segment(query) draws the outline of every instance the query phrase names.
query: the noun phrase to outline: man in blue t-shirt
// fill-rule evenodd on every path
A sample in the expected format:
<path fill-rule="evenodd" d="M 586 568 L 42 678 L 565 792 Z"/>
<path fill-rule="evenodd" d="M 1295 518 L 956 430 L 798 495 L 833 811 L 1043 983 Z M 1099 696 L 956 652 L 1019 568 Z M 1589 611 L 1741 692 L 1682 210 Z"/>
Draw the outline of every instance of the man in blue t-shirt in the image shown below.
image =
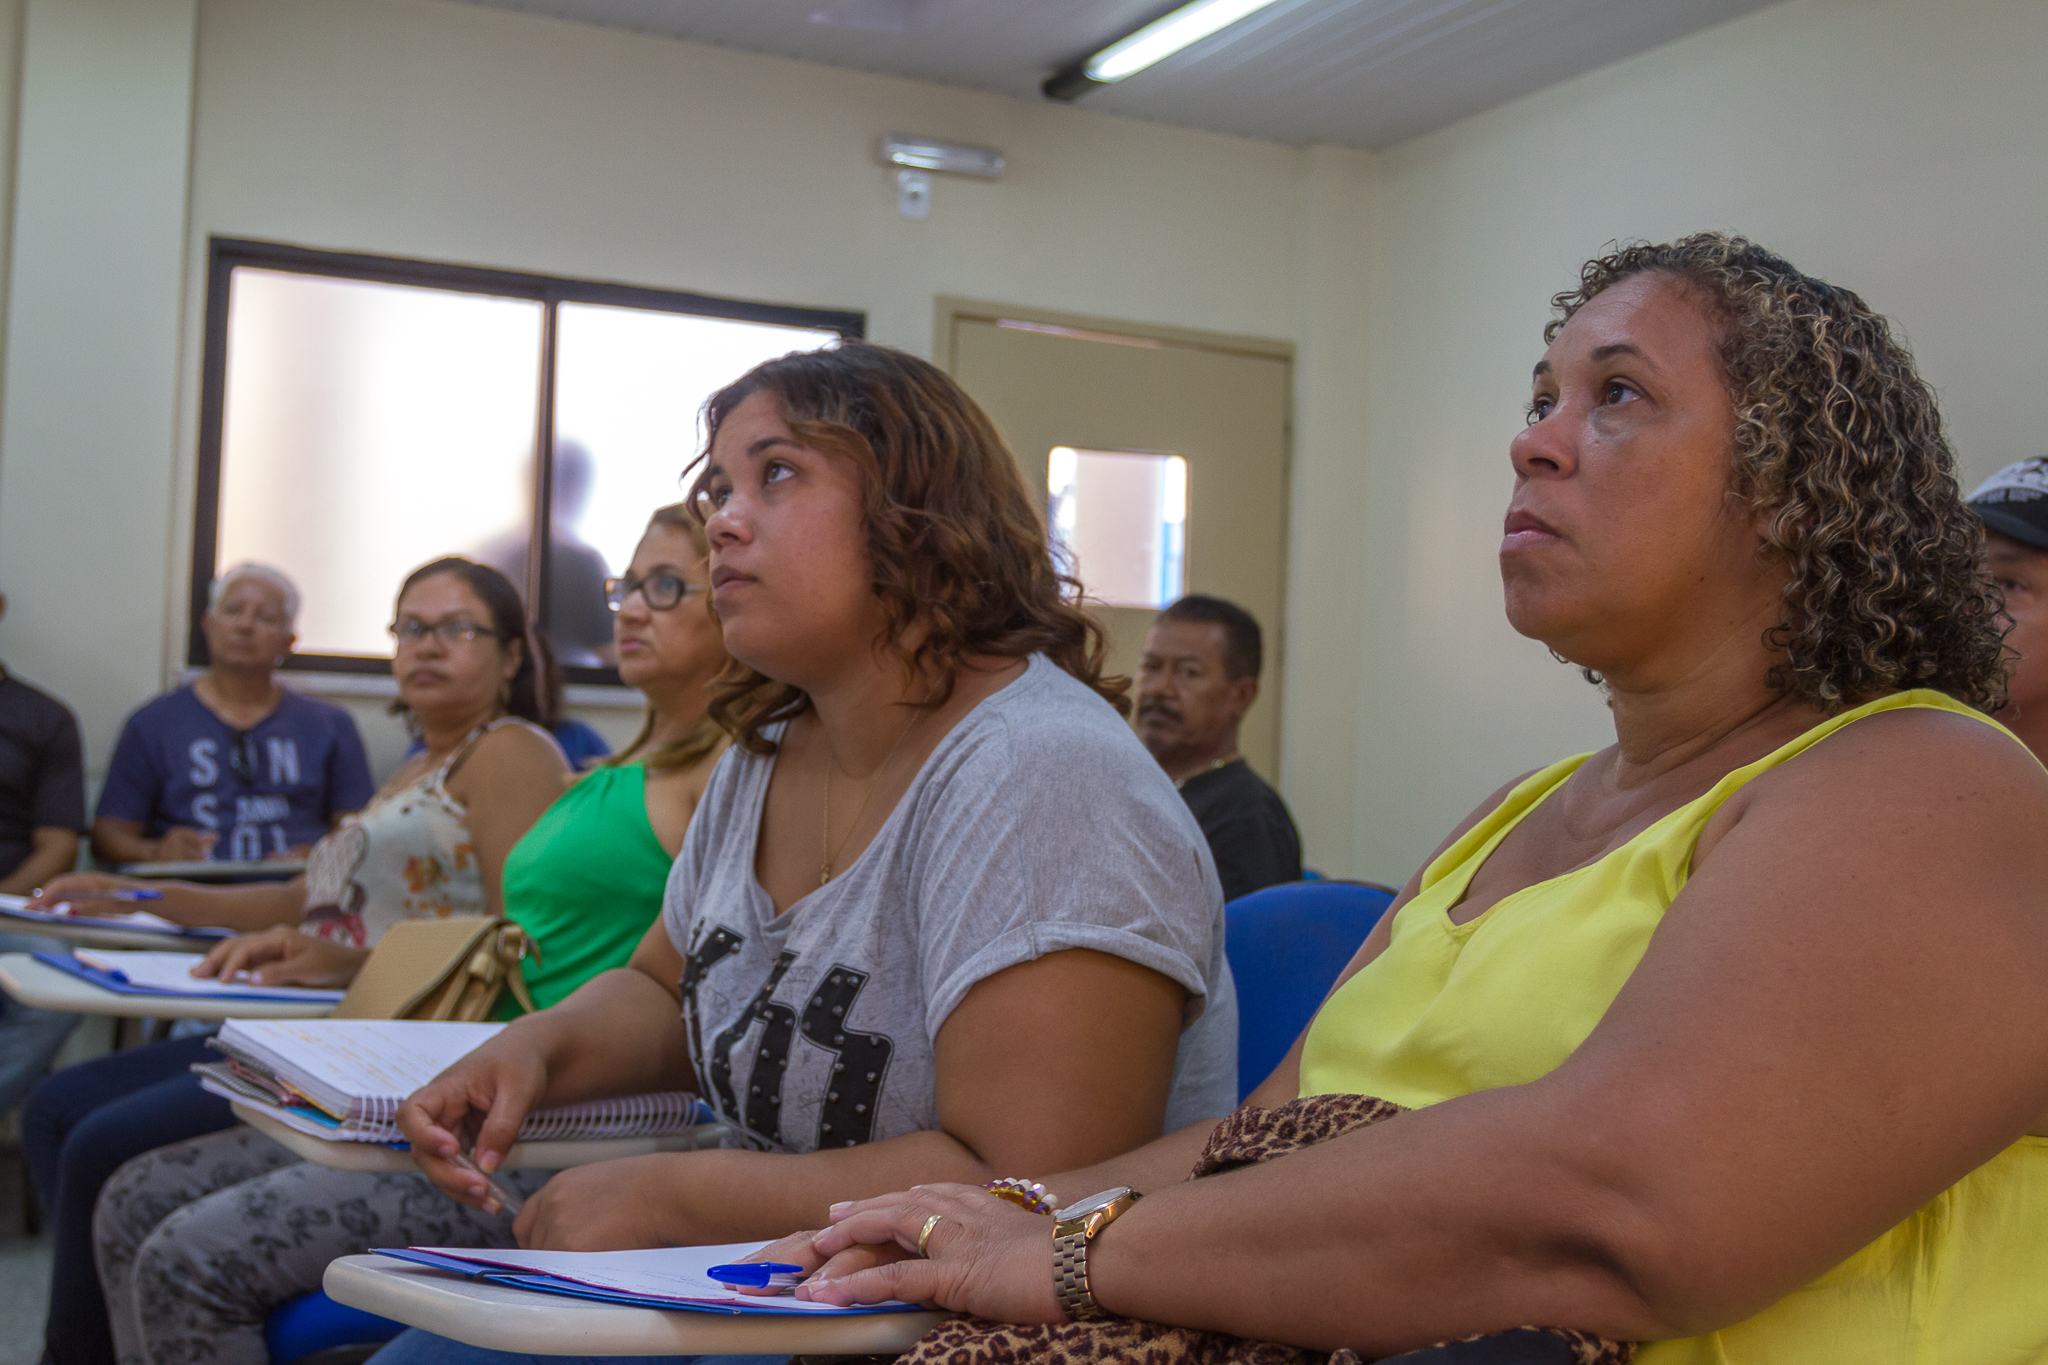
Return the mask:
<path fill-rule="evenodd" d="M 210 668 L 198 681 L 147 703 L 128 719 L 115 750 L 92 827 L 94 850 L 104 863 L 202 859 L 250 861 L 302 853 L 343 815 L 364 807 L 375 792 L 355 722 L 340 707 L 292 692 L 275 682 L 275 667 L 290 650 L 299 595 L 278 570 L 240 564 L 216 580 L 201 627 L 209 646 Z"/>

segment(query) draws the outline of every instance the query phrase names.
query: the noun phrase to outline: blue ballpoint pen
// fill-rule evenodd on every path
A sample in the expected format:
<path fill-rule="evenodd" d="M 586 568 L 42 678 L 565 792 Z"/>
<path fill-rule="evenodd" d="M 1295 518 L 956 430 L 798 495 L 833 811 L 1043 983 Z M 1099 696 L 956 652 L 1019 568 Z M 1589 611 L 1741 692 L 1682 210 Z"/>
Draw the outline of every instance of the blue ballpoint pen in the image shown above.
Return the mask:
<path fill-rule="evenodd" d="M 70 900 L 109 900 L 129 902 L 156 901 L 163 898 L 163 892 L 157 889 L 145 888 L 124 888 L 99 891 L 90 891 L 73 894 Z"/>
<path fill-rule="evenodd" d="M 804 1277 L 803 1267 L 795 1264 L 770 1262 L 724 1264 L 711 1267 L 706 1271 L 708 1277 L 724 1285 L 753 1288 L 774 1287 L 785 1291 L 792 1290 Z"/>

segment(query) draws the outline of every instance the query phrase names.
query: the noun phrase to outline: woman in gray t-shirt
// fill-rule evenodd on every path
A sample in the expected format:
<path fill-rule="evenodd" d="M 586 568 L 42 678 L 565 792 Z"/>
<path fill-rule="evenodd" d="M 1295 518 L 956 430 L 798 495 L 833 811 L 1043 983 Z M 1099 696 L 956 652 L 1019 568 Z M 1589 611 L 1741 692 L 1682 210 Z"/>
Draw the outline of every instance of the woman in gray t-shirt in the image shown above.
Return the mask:
<path fill-rule="evenodd" d="M 561 1173 L 529 1201 L 514 1227 L 524 1245 L 576 1250 L 725 1242 L 820 1226 L 831 1203 L 922 1182 L 1032 1176 L 1100 1161 L 1235 1103 L 1235 1000 L 1223 954 L 1222 893 L 1203 838 L 1171 784 L 1124 724 L 1126 680 L 1101 676 L 1102 638 L 1052 561 L 1040 512 L 986 415 L 940 370 L 903 352 L 852 342 L 763 364 L 709 402 L 710 449 L 692 495 L 711 541 L 712 601 L 737 669 L 712 709 L 736 740 L 714 775 L 671 875 L 664 914 L 625 969 L 598 977 L 559 1006 L 518 1022 L 415 1096 L 400 1114 L 419 1163 L 447 1193 L 481 1208 L 495 1203 L 482 1179 L 451 1163 L 465 1119 L 483 1114 L 475 1156 L 493 1167 L 531 1107 L 680 1086 L 696 1088 L 744 1140 L 725 1150 L 632 1158 Z"/>

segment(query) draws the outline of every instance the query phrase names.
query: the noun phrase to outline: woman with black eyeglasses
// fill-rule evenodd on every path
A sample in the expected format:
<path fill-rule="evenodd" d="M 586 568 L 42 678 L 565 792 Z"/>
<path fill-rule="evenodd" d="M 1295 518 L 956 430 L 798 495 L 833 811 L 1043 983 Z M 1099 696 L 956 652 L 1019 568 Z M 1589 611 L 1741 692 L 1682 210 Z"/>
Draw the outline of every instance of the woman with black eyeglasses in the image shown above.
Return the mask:
<path fill-rule="evenodd" d="M 274 1307 L 316 1288 L 330 1259 L 392 1244 L 512 1245 L 511 1218 L 477 1212 L 442 1198 L 422 1175 L 349 1173 L 293 1160 L 280 1148 L 241 1129 L 179 1142 L 130 1161 L 106 1184 L 93 1234 L 119 1361 L 201 1365 L 259 1365 L 267 1359 L 261 1327 Z M 670 867 L 727 736 L 707 715 L 712 683 L 728 663 L 720 631 L 706 604 L 708 547 L 703 530 L 680 504 L 656 512 L 625 575 L 607 583 L 620 676 L 648 698 L 647 724 L 622 754 L 576 780 L 507 855 L 502 878 L 503 911 L 522 925 L 542 949 L 524 974 L 537 1005 L 551 1007 L 596 974 L 624 965 L 658 915 Z M 524 1194 L 539 1188 L 546 1173 L 505 1175 Z"/>
<path fill-rule="evenodd" d="M 401 586 L 392 627 L 398 713 L 426 744 L 424 752 L 402 764 L 368 805 L 315 844 L 306 874 L 288 883 L 233 887 L 164 882 L 154 911 L 181 924 L 225 926 L 245 931 L 214 950 L 194 974 L 227 977 L 245 971 L 266 985 L 345 986 L 390 925 L 406 918 L 500 914 L 507 856 L 572 778 L 561 752 L 544 728 L 555 710 L 546 657 L 511 583 L 495 570 L 462 558 L 444 558 L 417 569 Z M 92 1246 L 92 1213 L 102 1187 L 124 1162 L 160 1146 L 234 1128 L 226 1101 L 201 1091 L 188 1065 L 214 1056 L 198 1036 L 121 1052 L 58 1072 L 36 1087 L 23 1109 L 24 1147 L 55 1241 L 46 1353 L 58 1365 L 107 1365 L 115 1359 Z M 79 874 L 50 882 L 34 902 L 44 906 L 131 883 L 98 874 Z M 223 1155 L 198 1175 L 280 1165 L 283 1150 L 239 1130 L 222 1134 L 249 1150 L 240 1169 Z"/>

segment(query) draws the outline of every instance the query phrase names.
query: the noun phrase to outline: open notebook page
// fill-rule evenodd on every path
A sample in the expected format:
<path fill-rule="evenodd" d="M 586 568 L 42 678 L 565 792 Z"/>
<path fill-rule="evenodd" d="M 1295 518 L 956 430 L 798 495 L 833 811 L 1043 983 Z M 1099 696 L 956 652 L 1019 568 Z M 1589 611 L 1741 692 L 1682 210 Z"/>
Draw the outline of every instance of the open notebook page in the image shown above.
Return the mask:
<path fill-rule="evenodd" d="M 94 909 L 98 905 L 114 906 L 120 902 L 81 901 L 73 911 L 72 902 L 60 902 L 65 911 L 30 910 L 27 897 L 0 894 L 0 912 L 27 919 L 53 923 L 71 922 L 84 924 L 156 930 L 167 932 L 184 932 L 184 927 L 147 911 L 121 912 Z"/>

